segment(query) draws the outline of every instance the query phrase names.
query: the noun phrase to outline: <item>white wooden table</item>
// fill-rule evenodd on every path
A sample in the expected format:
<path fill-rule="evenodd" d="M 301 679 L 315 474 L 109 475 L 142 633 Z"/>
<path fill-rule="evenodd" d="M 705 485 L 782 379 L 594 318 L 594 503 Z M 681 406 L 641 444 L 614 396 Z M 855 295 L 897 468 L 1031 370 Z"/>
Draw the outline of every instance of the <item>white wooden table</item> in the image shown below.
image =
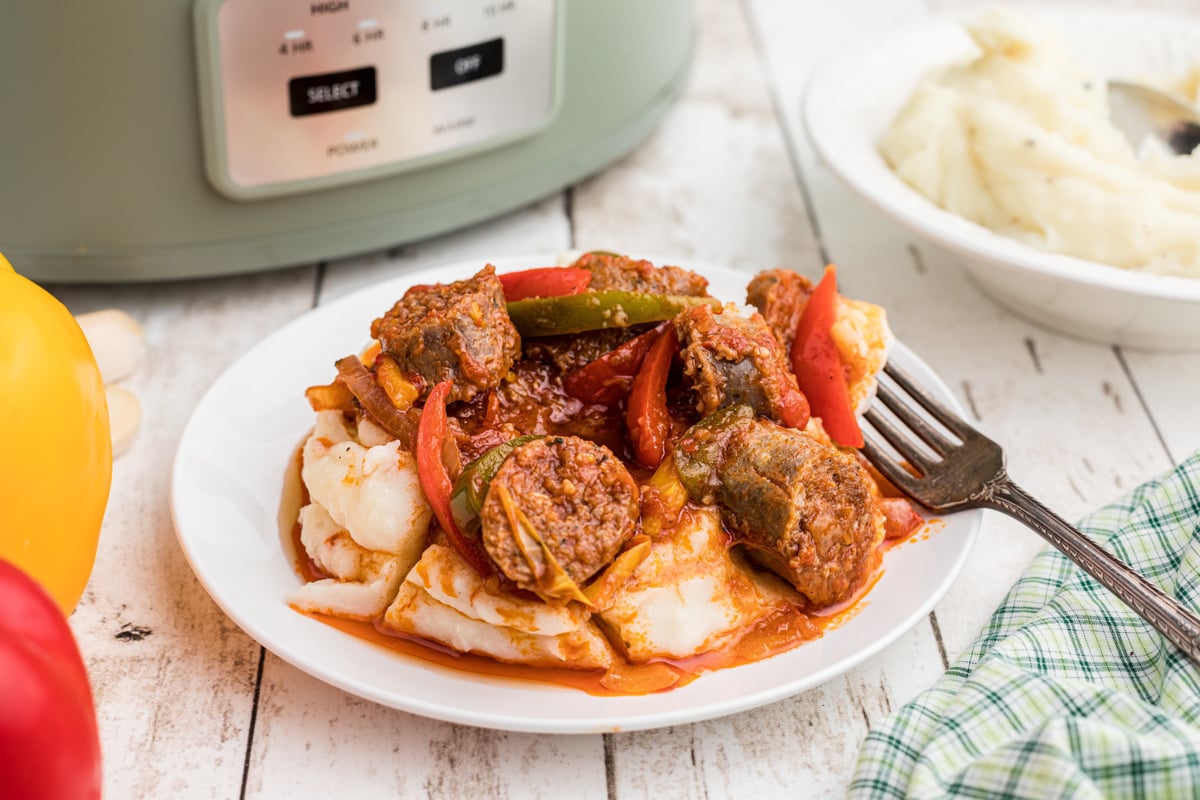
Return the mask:
<path fill-rule="evenodd" d="M 798 697 L 730 717 L 649 732 L 560 737 L 496 732 L 428 720 L 359 700 L 288 666 L 238 629 L 214 604 L 191 572 L 175 539 L 168 503 L 170 467 L 179 435 L 200 394 L 246 347 L 308 309 L 383 278 L 441 262 L 580 246 L 672 255 L 745 268 L 789 266 L 815 277 L 827 258 L 839 263 L 846 293 L 886 305 L 894 330 L 947 380 L 982 429 L 1006 445 L 1013 477 L 1067 517 L 1076 517 L 1165 470 L 1200 446 L 1200 355 L 1150 354 L 1084 343 L 1047 332 L 995 306 L 964 279 L 951 256 L 914 240 L 850 194 L 816 162 L 799 120 L 803 82 L 823 55 L 854 36 L 961 3 L 944 0 L 700 0 L 697 50 L 689 88 L 652 137 L 621 163 L 540 203 L 474 228 L 386 253 L 251 276 L 162 285 L 53 287 L 74 312 L 120 306 L 143 322 L 150 360 L 128 384 L 144 402 L 145 424 L 131 451 L 119 460 L 92 580 L 71 622 L 90 669 L 103 743 L 107 798 L 506 798 L 674 798 L 838 796 L 843 790 L 867 728 L 932 683 L 961 652 L 1042 543 L 1017 524 L 990 514 L 964 573 L 932 614 L 886 651 L 838 679 Z M 1191 10 L 1190 0 L 1158 5 Z"/>

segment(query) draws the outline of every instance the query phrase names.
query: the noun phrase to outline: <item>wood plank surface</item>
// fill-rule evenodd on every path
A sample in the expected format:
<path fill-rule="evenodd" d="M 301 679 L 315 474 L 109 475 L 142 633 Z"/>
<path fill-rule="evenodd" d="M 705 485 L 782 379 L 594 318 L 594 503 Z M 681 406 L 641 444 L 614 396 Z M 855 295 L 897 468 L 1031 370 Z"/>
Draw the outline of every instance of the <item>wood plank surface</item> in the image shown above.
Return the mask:
<path fill-rule="evenodd" d="M 201 394 L 244 349 L 311 307 L 315 269 L 304 268 L 250 277 L 131 287 L 52 287 L 75 314 L 115 305 L 131 313 L 144 327 L 148 351 L 147 361 L 125 384 L 137 394 L 143 407 L 143 425 L 130 451 L 115 461 L 112 487 L 94 569 L 85 594 L 70 621 L 87 664 L 95 696 L 104 760 L 105 798 L 231 798 L 239 794 L 246 755 L 247 733 L 253 710 L 260 647 L 221 612 L 194 576 L 176 540 L 169 504 L 171 464 L 180 435 Z"/>
<path fill-rule="evenodd" d="M 836 797 L 843 793 L 862 738 L 871 725 L 930 685 L 962 651 L 1043 543 L 1017 523 L 989 513 L 965 571 L 930 617 L 871 660 L 816 689 L 765 707 L 715 720 L 651 731 L 585 736 L 548 736 L 491 731 L 430 720 L 375 705 L 318 681 L 263 650 L 220 611 L 195 579 L 176 541 L 168 504 L 171 462 L 181 431 L 205 388 L 246 348 L 306 310 L 395 275 L 440 264 L 582 247 L 718 263 L 747 271 L 784 265 L 816 277 L 827 258 L 838 263 L 845 293 L 885 305 L 896 334 L 937 370 L 980 428 L 1005 446 L 1013 478 L 1069 519 L 1077 517 L 1164 470 L 1200 447 L 1200 354 L 1149 353 L 1087 343 L 1050 333 L 998 307 L 964 277 L 955 256 L 919 241 L 861 201 L 819 163 L 802 127 L 801 100 L 811 71 L 843 43 L 929 13 L 985 4 L 967 0 L 855 0 L 843 3 L 696 0 L 698 32 L 692 76 L 682 97 L 643 146 L 598 175 L 505 217 L 392 251 L 253 276 L 139 286 L 56 286 L 51 288 L 75 313 L 113 305 L 131 312 L 145 326 L 150 359 L 128 383 L 144 404 L 145 420 L 132 450 L 115 463 L 113 488 L 92 580 L 71 622 L 91 673 L 104 748 L 106 798 L 375 798 L 601 798 Z M 1191 0 L 1135 2 L 1133 6 L 1193 10 Z"/>

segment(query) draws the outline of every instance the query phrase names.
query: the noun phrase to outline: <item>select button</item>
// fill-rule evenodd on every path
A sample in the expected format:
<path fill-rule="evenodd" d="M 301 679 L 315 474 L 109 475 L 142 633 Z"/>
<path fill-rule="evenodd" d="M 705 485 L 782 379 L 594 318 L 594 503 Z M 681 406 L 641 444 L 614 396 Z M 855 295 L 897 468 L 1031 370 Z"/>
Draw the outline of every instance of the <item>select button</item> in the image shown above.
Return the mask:
<path fill-rule="evenodd" d="M 289 82 L 290 115 L 297 117 L 375 104 L 377 97 L 376 70 L 373 66 L 354 70 L 293 78 Z"/>
<path fill-rule="evenodd" d="M 489 41 L 449 51 L 434 54 L 430 57 L 431 89 L 434 91 L 500 74 L 504 67 L 504 42 L 501 37 Z"/>

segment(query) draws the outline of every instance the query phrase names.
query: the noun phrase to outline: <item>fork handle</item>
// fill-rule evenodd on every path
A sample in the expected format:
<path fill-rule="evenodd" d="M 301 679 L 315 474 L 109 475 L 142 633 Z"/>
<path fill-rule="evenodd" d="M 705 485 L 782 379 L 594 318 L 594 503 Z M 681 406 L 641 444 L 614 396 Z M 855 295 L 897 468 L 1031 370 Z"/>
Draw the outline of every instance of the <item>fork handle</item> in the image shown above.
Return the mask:
<path fill-rule="evenodd" d="M 979 503 L 1005 513 L 1029 526 L 1147 621 L 1194 662 L 1200 664 L 1200 619 L 1195 614 L 1064 520 L 1018 486 L 1003 473 L 1001 479 L 990 484 L 990 490 L 977 499 Z"/>

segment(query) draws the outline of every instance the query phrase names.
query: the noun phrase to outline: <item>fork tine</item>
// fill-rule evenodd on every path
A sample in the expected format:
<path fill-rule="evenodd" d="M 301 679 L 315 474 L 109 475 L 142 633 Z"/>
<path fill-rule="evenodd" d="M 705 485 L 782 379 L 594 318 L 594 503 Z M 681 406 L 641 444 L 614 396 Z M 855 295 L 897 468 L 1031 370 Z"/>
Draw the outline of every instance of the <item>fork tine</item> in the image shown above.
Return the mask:
<path fill-rule="evenodd" d="M 902 458 L 915 467 L 923 474 L 927 474 L 934 463 L 925 453 L 916 448 L 912 437 L 905 434 L 887 418 L 881 415 L 874 409 L 870 409 L 864 415 L 864 419 L 871 423 L 872 427 L 888 441 Z"/>
<path fill-rule="evenodd" d="M 956 444 L 949 440 L 887 386 L 881 382 L 876 386 L 876 397 L 905 425 L 915 433 L 938 454 L 944 456 L 954 448 Z"/>
<path fill-rule="evenodd" d="M 903 390 L 920 403 L 920 405 L 949 430 L 964 438 L 970 435 L 979 433 L 975 429 L 953 411 L 936 399 L 932 394 L 915 382 L 913 378 L 901 368 L 889 362 L 885 364 L 884 371 Z"/>
<path fill-rule="evenodd" d="M 864 443 L 861 449 L 871 463 L 896 487 L 909 494 L 914 494 L 916 478 L 880 446 L 873 437 L 864 431 Z"/>

